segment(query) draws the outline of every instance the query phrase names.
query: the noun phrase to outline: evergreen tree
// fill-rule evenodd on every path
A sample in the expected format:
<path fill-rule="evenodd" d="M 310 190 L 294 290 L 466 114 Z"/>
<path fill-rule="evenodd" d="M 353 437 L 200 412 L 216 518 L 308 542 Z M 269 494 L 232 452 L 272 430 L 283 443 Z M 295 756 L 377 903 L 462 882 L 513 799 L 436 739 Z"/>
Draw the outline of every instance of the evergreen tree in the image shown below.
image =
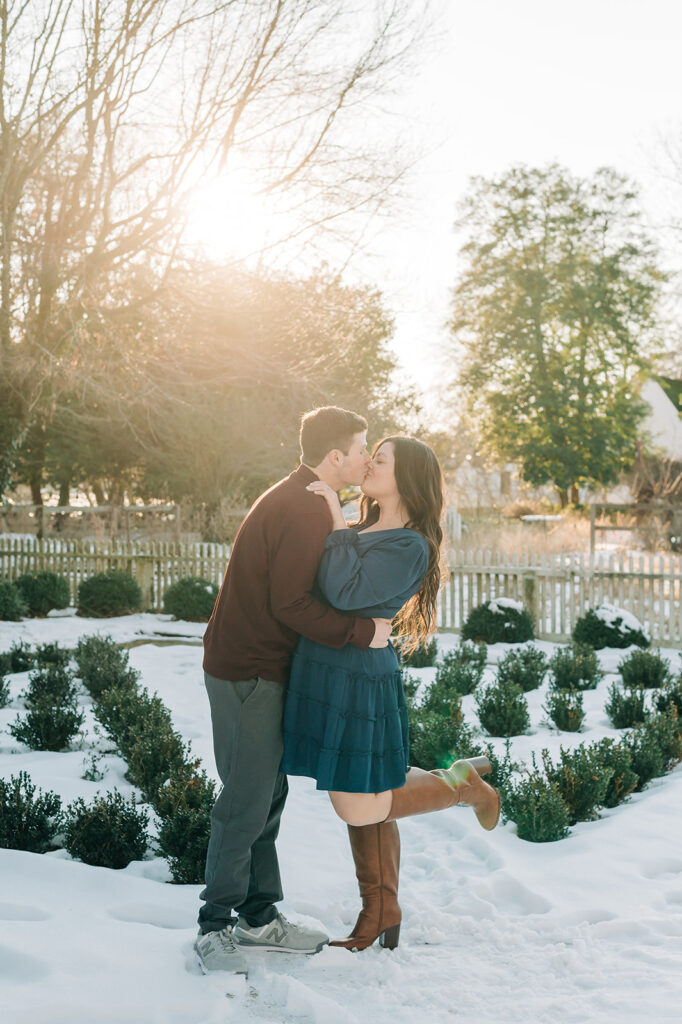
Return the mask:
<path fill-rule="evenodd" d="M 517 166 L 498 179 L 474 179 L 457 225 L 469 236 L 460 251 L 467 265 L 455 287 L 451 325 L 460 357 L 458 384 L 479 424 L 485 453 L 520 462 L 524 478 L 534 486 L 553 482 L 563 504 L 577 499 L 577 484 L 612 483 L 635 458 L 638 427 L 646 408 L 637 395 L 637 375 L 655 344 L 656 306 L 663 275 L 656 265 L 656 252 L 641 223 L 636 190 L 614 170 L 603 167 L 590 179 L 580 179 L 554 163 L 542 170 Z"/>

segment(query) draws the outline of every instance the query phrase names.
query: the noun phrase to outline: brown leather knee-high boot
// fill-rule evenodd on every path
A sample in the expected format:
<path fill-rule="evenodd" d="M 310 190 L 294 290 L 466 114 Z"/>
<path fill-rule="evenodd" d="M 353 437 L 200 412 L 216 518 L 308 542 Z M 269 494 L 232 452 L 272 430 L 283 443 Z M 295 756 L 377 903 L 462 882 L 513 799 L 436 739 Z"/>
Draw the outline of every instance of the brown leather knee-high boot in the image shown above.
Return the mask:
<path fill-rule="evenodd" d="M 407 771 L 405 786 L 392 790 L 392 804 L 386 822 L 405 817 L 429 812 L 460 804 L 472 807 L 482 827 L 487 830 L 493 830 L 498 823 L 500 812 L 500 797 L 498 791 L 482 779 L 479 773 L 490 771 L 490 762 L 484 757 L 456 760 L 449 769 L 428 771 L 412 767 Z"/>
<path fill-rule="evenodd" d="M 401 919 L 401 911 L 397 900 L 400 854 L 400 840 L 398 826 L 394 820 L 363 826 L 347 826 L 362 902 L 362 908 L 355 926 L 349 937 L 329 942 L 333 946 L 341 946 L 352 951 L 365 949 L 378 938 L 382 946 L 393 950 L 398 944 Z"/>

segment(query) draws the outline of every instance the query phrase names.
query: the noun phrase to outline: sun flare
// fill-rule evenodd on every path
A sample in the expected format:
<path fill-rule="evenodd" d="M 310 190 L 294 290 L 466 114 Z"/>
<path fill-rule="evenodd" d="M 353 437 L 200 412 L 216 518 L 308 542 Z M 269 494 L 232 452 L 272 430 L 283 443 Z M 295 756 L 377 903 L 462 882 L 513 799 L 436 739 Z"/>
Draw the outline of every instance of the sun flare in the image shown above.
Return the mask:
<path fill-rule="evenodd" d="M 276 233 L 274 226 L 275 216 L 268 206 L 267 197 L 258 194 L 258 190 L 247 174 L 235 171 L 218 178 L 206 185 L 197 187 L 189 204 L 187 232 L 190 241 L 203 247 L 210 257 L 246 259 L 256 256 L 282 237 L 281 229 Z"/>

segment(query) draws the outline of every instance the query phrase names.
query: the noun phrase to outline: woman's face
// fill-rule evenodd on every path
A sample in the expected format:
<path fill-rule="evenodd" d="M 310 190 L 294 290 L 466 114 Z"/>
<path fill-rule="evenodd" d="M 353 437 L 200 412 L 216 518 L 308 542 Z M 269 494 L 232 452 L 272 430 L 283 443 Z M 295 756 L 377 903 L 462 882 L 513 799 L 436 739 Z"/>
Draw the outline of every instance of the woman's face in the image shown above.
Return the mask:
<path fill-rule="evenodd" d="M 394 447 L 391 442 L 385 442 L 377 451 L 371 462 L 366 476 L 361 488 L 364 494 L 379 501 L 399 495 L 395 475 L 395 458 Z"/>

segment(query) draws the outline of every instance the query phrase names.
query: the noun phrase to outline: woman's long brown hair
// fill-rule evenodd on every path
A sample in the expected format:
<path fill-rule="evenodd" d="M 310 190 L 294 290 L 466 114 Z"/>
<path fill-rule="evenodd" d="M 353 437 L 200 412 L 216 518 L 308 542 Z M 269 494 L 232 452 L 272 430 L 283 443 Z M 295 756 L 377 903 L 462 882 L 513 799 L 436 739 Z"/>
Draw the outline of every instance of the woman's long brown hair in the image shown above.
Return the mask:
<path fill-rule="evenodd" d="M 401 645 L 404 653 L 410 653 L 422 642 L 426 642 L 435 629 L 437 600 L 442 578 L 441 553 L 443 534 L 441 523 L 444 506 L 444 483 L 441 469 L 435 454 L 428 445 L 414 438 L 401 436 L 388 436 L 376 444 L 372 453 L 373 459 L 382 444 L 391 442 L 394 452 L 396 485 L 409 516 L 406 526 L 421 533 L 429 545 L 429 559 L 427 569 L 419 591 L 410 599 L 396 616 L 395 623 L 398 637 L 403 638 Z M 364 494 L 361 500 L 359 529 L 377 523 L 380 511 L 377 501 Z"/>

